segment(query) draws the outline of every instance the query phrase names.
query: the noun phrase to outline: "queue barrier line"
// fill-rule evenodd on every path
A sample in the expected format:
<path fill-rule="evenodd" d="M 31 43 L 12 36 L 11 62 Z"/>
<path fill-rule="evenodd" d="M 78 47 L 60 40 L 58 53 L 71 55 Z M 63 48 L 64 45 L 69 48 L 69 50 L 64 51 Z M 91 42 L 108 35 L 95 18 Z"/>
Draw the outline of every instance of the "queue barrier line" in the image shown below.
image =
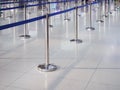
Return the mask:
<path fill-rule="evenodd" d="M 46 15 L 44 15 L 39 17 L 38 17 L 26 20 L 17 22 L 15 23 L 4 25 L 0 26 L 0 30 L 8 29 L 9 28 L 21 25 L 33 22 L 39 20 L 46 18 Z"/>
<path fill-rule="evenodd" d="M 23 8 L 25 6 L 17 6 L 17 7 L 5 8 L 0 9 L 2 11 L 4 11 L 14 9 Z"/>
<path fill-rule="evenodd" d="M 75 7 L 71 8 L 66 10 L 53 13 L 49 14 L 49 17 L 57 15 L 64 13 L 71 11 L 75 9 Z"/>
<path fill-rule="evenodd" d="M 33 1 L 16 1 L 14 2 L 1 2 L 0 4 L 11 4 L 23 2 L 35 2 Z M 38 0 L 34 0 L 36 1 Z"/>
<path fill-rule="evenodd" d="M 0 9 L 2 11 L 4 11 L 14 9 L 24 8 L 24 6 L 17 6 L 17 7 L 5 8 Z M 41 4 L 29 5 L 25 6 L 27 7 L 40 6 L 45 5 L 47 3 L 43 3 Z"/>
<path fill-rule="evenodd" d="M 49 3 L 53 4 L 58 3 L 69 2 L 67 1 L 60 1 L 58 2 L 48 2 L 39 4 L 29 5 L 29 4 L 25 7 L 29 7 L 40 6 L 47 4 L 51 4 Z M 0 9 L 2 11 L 10 10 L 13 9 L 24 8 L 24 6 L 16 6 L 18 7 L 5 8 Z M 73 1 L 75 0 L 70 0 Z M 13 4 L 15 4 L 14 2 Z"/>
<path fill-rule="evenodd" d="M 29 23 L 39 20 L 46 18 L 46 15 L 44 15 L 42 16 L 37 17 L 30 19 L 21 21 L 9 24 L 0 26 L 0 30 L 8 29 L 9 28 L 13 27 L 18 26 Z M 67 9 L 63 11 L 56 12 L 49 14 L 48 13 L 48 17 L 49 17 L 57 15 L 71 11 L 75 9 L 77 7 L 72 7 L 74 8 Z M 80 6 L 76 6 L 79 8 L 80 8 L 90 5 L 88 4 Z M 98 2 L 94 2 L 91 4 L 96 4 Z"/>
<path fill-rule="evenodd" d="M 23 2 L 29 2 L 27 3 L 31 2 L 35 2 L 36 1 L 38 2 L 40 1 L 35 0 L 35 1 L 20 1 L 10 2 L 0 2 L 0 4 L 13 4 Z M 58 2 L 59 3 L 64 2 L 69 2 L 74 1 L 76 0 L 72 0 L 68 1 L 58 1 Z M 50 2 L 53 3 L 58 3 L 57 2 L 52 2 Z M 47 2 L 46 1 L 46 3 L 47 3 Z"/>

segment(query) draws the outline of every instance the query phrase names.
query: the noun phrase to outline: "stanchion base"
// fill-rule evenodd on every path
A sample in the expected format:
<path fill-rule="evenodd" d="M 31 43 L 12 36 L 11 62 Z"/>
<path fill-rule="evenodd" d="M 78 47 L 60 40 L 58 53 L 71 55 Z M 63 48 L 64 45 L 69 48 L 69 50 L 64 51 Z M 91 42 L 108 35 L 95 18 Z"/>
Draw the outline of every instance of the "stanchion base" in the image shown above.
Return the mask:
<path fill-rule="evenodd" d="M 86 30 L 91 31 L 96 29 L 93 27 L 86 27 Z"/>
<path fill-rule="evenodd" d="M 120 9 L 120 7 L 117 7 L 117 9 Z"/>
<path fill-rule="evenodd" d="M 47 65 L 47 66 L 44 64 L 38 66 L 38 70 L 42 71 L 43 72 L 51 72 L 57 70 L 57 66 L 50 64 Z"/>
<path fill-rule="evenodd" d="M 107 15 L 103 15 L 107 18 L 109 16 Z"/>
<path fill-rule="evenodd" d="M 53 28 L 53 25 L 49 25 L 49 27 Z"/>
<path fill-rule="evenodd" d="M 101 23 L 105 22 L 102 20 L 97 20 L 96 22 Z"/>
<path fill-rule="evenodd" d="M 107 19 L 108 15 L 104 15 L 101 17 L 106 17 Z"/>
<path fill-rule="evenodd" d="M 70 19 L 68 18 L 66 18 L 63 20 L 70 21 Z"/>
<path fill-rule="evenodd" d="M 32 36 L 28 35 L 22 35 L 18 37 L 25 39 L 28 39 Z"/>
<path fill-rule="evenodd" d="M 84 42 L 82 40 L 78 39 L 72 39 L 69 41 L 73 42 L 80 43 Z"/>
<path fill-rule="evenodd" d="M 8 16 L 8 18 L 13 18 L 13 16 Z"/>
<path fill-rule="evenodd" d="M 77 14 L 79 17 L 83 15 L 80 14 Z"/>
<path fill-rule="evenodd" d="M 27 12 L 30 14 L 31 14 L 31 12 Z"/>
<path fill-rule="evenodd" d="M 115 6 L 114 11 L 116 11 L 120 8 L 118 7 L 116 7 Z"/>
<path fill-rule="evenodd" d="M 112 12 L 108 12 L 108 14 L 112 14 Z"/>

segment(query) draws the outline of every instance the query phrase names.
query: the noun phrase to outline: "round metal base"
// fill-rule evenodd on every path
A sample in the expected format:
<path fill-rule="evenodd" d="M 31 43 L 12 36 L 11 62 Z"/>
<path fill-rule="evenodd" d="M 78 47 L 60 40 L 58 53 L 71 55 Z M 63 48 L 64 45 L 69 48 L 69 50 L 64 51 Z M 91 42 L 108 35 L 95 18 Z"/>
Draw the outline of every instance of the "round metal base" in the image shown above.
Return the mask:
<path fill-rule="evenodd" d="M 116 11 L 120 8 L 118 7 L 116 7 L 115 6 L 114 11 Z"/>
<path fill-rule="evenodd" d="M 49 25 L 49 27 L 53 28 L 53 25 Z"/>
<path fill-rule="evenodd" d="M 117 7 L 117 9 L 120 9 L 120 7 Z"/>
<path fill-rule="evenodd" d="M 107 15 L 103 15 L 107 18 L 109 16 Z"/>
<path fill-rule="evenodd" d="M 31 14 L 31 12 L 27 12 L 30 14 Z"/>
<path fill-rule="evenodd" d="M 112 12 L 108 12 L 108 14 L 112 14 Z"/>
<path fill-rule="evenodd" d="M 84 42 L 82 40 L 78 39 L 72 39 L 69 41 L 73 42 L 80 43 Z"/>
<path fill-rule="evenodd" d="M 13 16 L 8 16 L 8 18 L 13 18 Z"/>
<path fill-rule="evenodd" d="M 20 35 L 22 36 L 18 36 L 23 39 L 28 39 L 32 37 L 29 35 Z"/>
<path fill-rule="evenodd" d="M 81 14 L 77 14 L 79 16 L 83 16 Z"/>
<path fill-rule="evenodd" d="M 66 18 L 63 20 L 70 21 L 70 19 L 68 18 Z"/>
<path fill-rule="evenodd" d="M 105 22 L 102 20 L 97 20 L 96 22 L 101 23 Z"/>
<path fill-rule="evenodd" d="M 106 15 L 101 16 L 107 18 L 109 16 L 105 14 Z"/>
<path fill-rule="evenodd" d="M 43 72 L 51 72 L 57 70 L 57 66 L 50 64 L 47 65 L 47 66 L 44 64 L 38 66 L 38 70 L 42 71 Z"/>
<path fill-rule="evenodd" d="M 96 29 L 93 27 L 86 27 L 86 30 L 91 31 Z"/>

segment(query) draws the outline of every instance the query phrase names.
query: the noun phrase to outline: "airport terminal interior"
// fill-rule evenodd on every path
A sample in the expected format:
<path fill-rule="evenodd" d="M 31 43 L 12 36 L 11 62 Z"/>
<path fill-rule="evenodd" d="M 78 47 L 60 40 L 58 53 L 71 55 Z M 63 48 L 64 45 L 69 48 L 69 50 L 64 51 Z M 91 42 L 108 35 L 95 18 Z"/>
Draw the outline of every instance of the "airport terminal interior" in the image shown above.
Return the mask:
<path fill-rule="evenodd" d="M 120 90 L 120 0 L 100 0 L 96 1 L 88 0 L 0 0 L 0 90 Z"/>

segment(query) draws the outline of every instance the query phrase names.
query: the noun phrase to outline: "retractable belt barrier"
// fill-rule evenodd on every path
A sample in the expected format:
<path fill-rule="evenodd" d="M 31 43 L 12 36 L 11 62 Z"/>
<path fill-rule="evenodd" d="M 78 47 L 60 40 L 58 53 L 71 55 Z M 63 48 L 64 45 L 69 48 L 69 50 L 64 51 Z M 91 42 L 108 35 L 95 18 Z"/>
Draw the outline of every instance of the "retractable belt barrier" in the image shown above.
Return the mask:
<path fill-rule="evenodd" d="M 11 4 L 23 2 L 23 1 L 17 1 L 12 2 L 8 1 L 10 2 L 0 2 L 0 4 Z M 24 1 L 25 2 L 35 2 L 33 1 Z M 36 1 L 38 0 L 34 0 Z"/>
<path fill-rule="evenodd" d="M 13 9 L 24 8 L 24 6 L 19 6 L 15 7 L 7 8 L 2 8 L 1 11 L 9 10 Z M 30 5 L 26 5 L 26 7 L 30 7 L 39 6 L 46 5 L 46 3 L 44 3 L 40 4 Z"/>
<path fill-rule="evenodd" d="M 32 2 L 38 1 L 39 0 L 35 0 L 33 1 L 19 1 L 9 2 L 11 1 L 7 2 L 0 2 L 0 4 L 11 4 L 23 2 L 29 2 L 27 3 Z M 68 1 L 64 1 L 52 2 L 49 3 L 58 3 L 67 2 L 76 1 L 74 0 L 70 0 Z M 47 1 L 46 3 L 48 3 Z"/>
<path fill-rule="evenodd" d="M 60 2 L 47 2 L 39 4 L 29 5 L 29 4 L 25 6 L 27 7 L 42 6 L 43 5 L 50 4 L 61 3 L 65 2 L 64 3 L 69 1 L 59 1 Z M 1 8 L 0 10 L 2 11 L 14 9 L 23 8 L 24 6 L 16 6 L 18 7 L 5 8 Z M 13 3 L 12 1 L 12 4 L 18 3 L 19 2 L 15 2 Z M 70 0 L 70 1 L 74 1 L 75 0 Z M 0 4 L 2 4 L 1 2 Z M 10 3 L 10 2 L 9 1 L 9 3 Z M 6 2 L 6 4 L 7 4 L 7 3 Z"/>
<path fill-rule="evenodd" d="M 46 15 L 44 15 L 42 16 L 37 17 L 30 19 L 21 21 L 9 24 L 0 26 L 0 30 L 6 29 L 17 26 L 29 23 L 39 20 L 46 18 Z M 54 16 L 60 14 L 68 12 L 74 10 L 76 7 L 74 7 L 63 11 L 59 11 L 54 13 L 48 14 L 48 17 Z M 80 6 L 76 6 L 78 7 L 76 8 L 80 8 L 90 5 L 88 4 Z M 94 2 L 91 4 L 97 4 L 99 2 Z"/>

